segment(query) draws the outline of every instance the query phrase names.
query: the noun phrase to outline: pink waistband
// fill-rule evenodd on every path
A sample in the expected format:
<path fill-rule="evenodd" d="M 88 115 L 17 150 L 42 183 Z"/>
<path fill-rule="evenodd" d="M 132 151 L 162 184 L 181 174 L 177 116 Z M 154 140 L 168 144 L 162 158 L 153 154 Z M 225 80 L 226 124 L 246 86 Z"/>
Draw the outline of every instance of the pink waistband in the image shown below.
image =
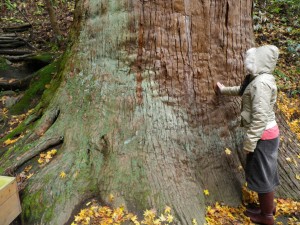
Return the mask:
<path fill-rule="evenodd" d="M 275 125 L 275 126 L 271 128 L 264 131 L 261 137 L 261 140 L 270 140 L 278 137 L 279 135 L 279 130 L 278 125 Z"/>

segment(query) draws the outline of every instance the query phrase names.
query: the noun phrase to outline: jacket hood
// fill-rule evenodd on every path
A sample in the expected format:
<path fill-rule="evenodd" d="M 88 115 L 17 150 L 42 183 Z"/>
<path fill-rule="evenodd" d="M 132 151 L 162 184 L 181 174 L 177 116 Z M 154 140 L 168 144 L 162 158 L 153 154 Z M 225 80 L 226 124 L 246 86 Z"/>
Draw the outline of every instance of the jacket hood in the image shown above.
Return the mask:
<path fill-rule="evenodd" d="M 247 72 L 249 72 L 252 76 L 256 76 L 263 73 L 272 74 L 275 68 L 279 55 L 279 51 L 277 47 L 273 45 L 267 45 L 256 48 L 253 48 L 249 49 L 246 53 L 245 64 Z"/>

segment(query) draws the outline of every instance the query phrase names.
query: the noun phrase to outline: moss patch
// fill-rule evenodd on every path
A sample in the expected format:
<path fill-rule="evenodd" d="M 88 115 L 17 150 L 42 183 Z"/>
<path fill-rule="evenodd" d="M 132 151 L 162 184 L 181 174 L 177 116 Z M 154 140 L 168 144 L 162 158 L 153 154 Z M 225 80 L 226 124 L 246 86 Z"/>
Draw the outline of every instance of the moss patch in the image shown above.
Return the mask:
<path fill-rule="evenodd" d="M 27 66 L 30 71 L 35 71 L 42 68 L 51 63 L 57 58 L 57 55 L 50 53 L 44 53 L 37 55 L 27 58 L 26 61 Z"/>
<path fill-rule="evenodd" d="M 31 193 L 25 193 L 25 198 L 22 199 L 22 207 L 23 211 L 22 212 L 22 216 L 25 220 L 26 222 L 26 218 L 30 218 L 32 220 L 28 222 L 33 222 L 33 220 L 38 220 L 43 213 L 43 212 L 47 210 L 47 207 L 43 204 L 41 191 L 37 191 L 39 192 Z M 40 207 L 35 207 L 38 206 Z"/>
<path fill-rule="evenodd" d="M 23 121 L 21 124 L 20 124 L 13 130 L 7 135 L 1 139 L 0 138 L 0 143 L 1 143 L 9 139 L 12 139 L 17 136 L 21 134 L 25 131 L 27 127 Z"/>
<path fill-rule="evenodd" d="M 0 72 L 3 71 L 10 69 L 10 67 L 7 62 L 6 59 L 2 58 L 0 58 Z"/>
<path fill-rule="evenodd" d="M 36 55 L 32 57 L 29 57 L 29 60 L 39 62 L 43 62 L 49 64 L 54 61 L 54 60 L 56 57 L 56 56 L 50 53 L 44 53 L 42 54 Z"/>
<path fill-rule="evenodd" d="M 21 100 L 15 105 L 10 109 L 11 114 L 19 114 L 24 112 L 33 107 L 34 103 L 35 103 L 39 100 L 43 93 L 46 88 L 47 90 L 47 84 L 49 84 L 52 79 L 53 75 L 57 73 L 59 66 L 60 60 L 59 60 L 52 63 L 36 72 L 35 76 L 31 82 L 29 89 L 25 91 L 25 93 Z"/>

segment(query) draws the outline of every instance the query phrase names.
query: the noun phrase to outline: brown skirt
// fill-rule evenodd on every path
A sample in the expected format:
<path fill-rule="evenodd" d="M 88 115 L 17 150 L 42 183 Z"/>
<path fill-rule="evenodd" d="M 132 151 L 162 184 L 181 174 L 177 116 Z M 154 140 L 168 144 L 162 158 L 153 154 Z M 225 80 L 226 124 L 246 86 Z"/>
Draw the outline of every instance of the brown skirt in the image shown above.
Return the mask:
<path fill-rule="evenodd" d="M 279 142 L 279 138 L 268 140 L 259 140 L 257 144 L 256 148 L 253 153 L 249 153 L 247 156 L 245 174 L 246 172 L 246 178 L 247 184 L 249 189 L 254 191 L 258 193 L 266 193 L 274 191 L 275 187 L 280 184 L 278 174 L 277 163 Z"/>

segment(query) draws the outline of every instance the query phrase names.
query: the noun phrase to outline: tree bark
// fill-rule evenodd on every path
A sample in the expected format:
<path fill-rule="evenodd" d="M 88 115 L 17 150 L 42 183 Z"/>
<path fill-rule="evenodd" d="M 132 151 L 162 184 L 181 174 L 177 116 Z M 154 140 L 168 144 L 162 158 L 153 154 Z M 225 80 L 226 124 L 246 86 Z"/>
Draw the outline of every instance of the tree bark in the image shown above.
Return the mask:
<path fill-rule="evenodd" d="M 36 124 L 37 129 L 44 126 L 54 109 L 59 109 L 59 115 L 42 133 L 39 138 L 25 144 L 31 133 L 27 135 L 15 148 L 10 149 L 1 160 L 1 170 L 9 168 L 15 171 L 23 170 L 24 164 L 17 163 L 17 167 L 11 168 L 15 164 L 8 158 L 29 155 L 34 160 L 32 153 L 40 143 L 53 137 L 60 137 L 63 143 L 54 159 L 32 176 L 22 196 L 23 216 L 27 224 L 63 224 L 67 222 L 76 206 L 89 197 L 96 196 L 107 205 L 111 192 L 116 198 L 115 204 L 124 204 L 128 209 L 141 215 L 143 210 L 153 207 L 160 211 L 167 204 L 174 210 L 178 224 L 191 224 L 194 217 L 200 225 L 205 223 L 205 205 L 219 201 L 235 206 L 241 202 L 241 187 L 245 182 L 242 167 L 244 160 L 244 154 L 241 150 L 243 131 L 239 127 L 240 99 L 218 96 L 213 89 L 217 80 L 230 85 L 237 85 L 243 80 L 243 60 L 244 52 L 253 45 L 251 10 L 252 0 L 223 0 L 217 1 L 177 0 L 133 1 L 129 0 L 99 1 L 93 0 L 87 1 L 79 0 L 77 4 L 71 48 L 67 53 L 60 86 L 42 118 Z M 283 195 L 298 198 L 300 193 L 299 184 L 289 175 L 288 182 L 281 185 L 279 193 Z M 285 178 L 287 171 L 291 174 L 296 172 L 291 168 L 285 168 L 281 154 L 281 177 Z M 233 152 L 229 155 L 224 153 L 225 148 L 230 148 Z M 204 196 L 203 189 L 209 189 L 210 196 Z M 58 177 L 61 171 L 67 173 L 66 178 Z M 285 152 L 288 148 L 282 145 L 281 152 Z M 285 124 L 282 128 L 283 132 L 288 129 Z"/>

